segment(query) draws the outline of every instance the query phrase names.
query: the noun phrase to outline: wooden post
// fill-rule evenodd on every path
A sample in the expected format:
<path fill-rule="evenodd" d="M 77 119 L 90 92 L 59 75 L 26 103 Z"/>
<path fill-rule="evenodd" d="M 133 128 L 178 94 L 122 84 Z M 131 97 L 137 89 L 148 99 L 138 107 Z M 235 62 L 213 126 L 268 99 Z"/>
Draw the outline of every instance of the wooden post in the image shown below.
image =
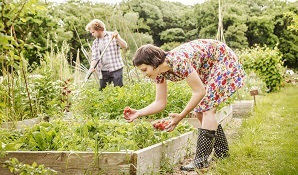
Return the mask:
<path fill-rule="evenodd" d="M 256 100 L 255 96 L 258 95 L 258 90 L 251 90 L 250 93 L 250 95 L 254 97 L 254 104 L 256 107 Z"/>

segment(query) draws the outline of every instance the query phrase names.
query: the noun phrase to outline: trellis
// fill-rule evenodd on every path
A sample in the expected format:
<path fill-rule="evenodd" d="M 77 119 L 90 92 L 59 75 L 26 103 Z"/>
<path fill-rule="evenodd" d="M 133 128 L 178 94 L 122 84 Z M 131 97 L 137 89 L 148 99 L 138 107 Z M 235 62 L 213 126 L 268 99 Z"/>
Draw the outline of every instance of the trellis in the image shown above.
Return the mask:
<path fill-rule="evenodd" d="M 223 13 L 222 15 L 223 10 L 222 12 L 221 0 L 218 0 L 218 29 L 216 39 L 225 43 L 225 41 L 223 29 L 223 22 L 222 24 L 223 18 Z"/>

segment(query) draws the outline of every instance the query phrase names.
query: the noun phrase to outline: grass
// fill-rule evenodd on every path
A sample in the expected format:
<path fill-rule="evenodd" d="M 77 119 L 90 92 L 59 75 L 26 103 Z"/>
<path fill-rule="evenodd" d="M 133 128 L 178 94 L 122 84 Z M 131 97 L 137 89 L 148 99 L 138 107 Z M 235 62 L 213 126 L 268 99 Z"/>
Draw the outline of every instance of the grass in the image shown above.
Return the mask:
<path fill-rule="evenodd" d="M 257 105 L 254 109 L 252 116 L 245 118 L 239 132 L 240 136 L 239 140 L 233 142 L 230 146 L 230 150 L 231 156 L 225 160 L 217 162 L 215 169 L 212 170 L 207 174 L 234 175 L 291 175 L 298 174 L 298 92 L 298 86 L 286 86 L 285 88 L 278 92 L 271 93 L 261 97 L 257 97 Z"/>

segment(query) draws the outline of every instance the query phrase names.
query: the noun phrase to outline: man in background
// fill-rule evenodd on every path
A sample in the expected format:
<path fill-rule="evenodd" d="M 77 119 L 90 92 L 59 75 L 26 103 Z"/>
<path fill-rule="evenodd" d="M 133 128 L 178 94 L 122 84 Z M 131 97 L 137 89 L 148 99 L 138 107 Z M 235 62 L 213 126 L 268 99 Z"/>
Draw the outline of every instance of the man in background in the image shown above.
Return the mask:
<path fill-rule="evenodd" d="M 123 69 L 124 65 L 121 54 L 120 49 L 127 49 L 127 42 L 119 35 L 118 31 L 110 32 L 112 31 L 106 31 L 105 24 L 101 20 L 97 19 L 93 19 L 93 20 L 89 22 L 86 26 L 86 31 L 89 31 L 95 39 L 92 45 L 92 58 L 89 70 L 91 72 L 95 71 L 94 67 L 99 59 L 100 55 L 103 53 L 103 55 L 97 66 L 98 73 L 100 81 L 100 85 L 99 90 L 101 90 L 107 86 L 107 85 L 112 83 L 116 86 L 123 87 Z M 111 40 L 110 44 L 107 48 L 104 53 L 104 48 L 108 45 Z"/>

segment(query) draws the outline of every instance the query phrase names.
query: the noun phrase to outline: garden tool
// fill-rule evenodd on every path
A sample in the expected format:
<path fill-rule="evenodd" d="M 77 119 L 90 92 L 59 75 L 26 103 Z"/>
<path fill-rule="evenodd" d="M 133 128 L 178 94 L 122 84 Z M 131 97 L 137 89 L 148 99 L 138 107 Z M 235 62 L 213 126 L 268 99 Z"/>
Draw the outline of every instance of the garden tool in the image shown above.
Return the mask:
<path fill-rule="evenodd" d="M 111 42 L 114 38 L 116 36 L 112 36 L 111 40 L 110 40 L 104 49 L 101 53 L 101 56 L 100 54 L 99 58 L 96 63 L 94 67 L 93 66 L 94 69 L 94 71 L 101 60 L 105 52 L 109 46 Z M 88 72 L 81 87 L 82 89 L 90 77 L 92 75 L 93 71 L 88 71 Z"/>

